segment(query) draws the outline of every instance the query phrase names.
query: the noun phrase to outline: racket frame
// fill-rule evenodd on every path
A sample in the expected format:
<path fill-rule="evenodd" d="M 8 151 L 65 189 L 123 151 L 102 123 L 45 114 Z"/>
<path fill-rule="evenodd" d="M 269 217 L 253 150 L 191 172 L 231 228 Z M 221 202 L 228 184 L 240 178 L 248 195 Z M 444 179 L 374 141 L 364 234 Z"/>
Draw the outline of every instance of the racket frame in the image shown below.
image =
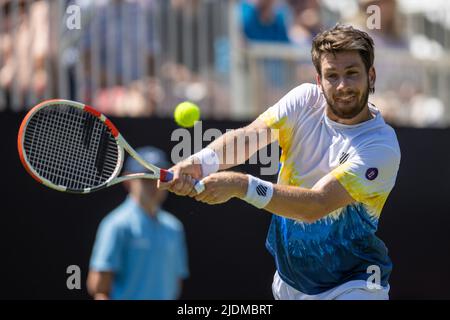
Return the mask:
<path fill-rule="evenodd" d="M 122 136 L 112 122 L 104 115 L 90 106 L 78 102 L 61 99 L 51 99 L 43 102 L 37 105 L 30 110 L 22 121 L 19 131 L 18 138 L 18 150 L 20 159 L 27 172 L 38 182 L 48 187 L 62 192 L 81 193 L 88 193 L 111 186 L 124 181 L 134 179 L 160 179 L 163 181 L 170 181 L 172 178 L 172 173 L 164 169 L 162 169 L 145 161 L 128 143 Z M 39 175 L 37 171 L 32 167 L 27 157 L 24 146 L 24 135 L 30 119 L 40 110 L 49 106 L 61 104 L 72 106 L 90 113 L 104 123 L 109 129 L 116 141 L 118 149 L 118 158 L 116 167 L 110 177 L 100 185 L 94 187 L 86 188 L 82 190 L 72 190 L 64 186 L 58 185 Z M 136 173 L 118 177 L 122 169 L 124 158 L 124 149 L 144 167 L 154 173 Z"/>

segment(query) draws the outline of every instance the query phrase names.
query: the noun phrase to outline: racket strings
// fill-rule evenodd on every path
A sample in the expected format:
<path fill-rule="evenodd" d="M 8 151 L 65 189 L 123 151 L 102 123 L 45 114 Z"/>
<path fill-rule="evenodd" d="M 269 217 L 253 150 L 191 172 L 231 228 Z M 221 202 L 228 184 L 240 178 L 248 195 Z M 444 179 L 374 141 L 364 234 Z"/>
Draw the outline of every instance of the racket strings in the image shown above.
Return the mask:
<path fill-rule="evenodd" d="M 58 132 L 55 130 L 54 135 L 51 135 L 49 130 L 50 125 L 54 126 L 54 118 L 51 120 L 48 114 L 41 113 L 36 115 L 32 120 L 36 119 L 37 144 L 35 144 L 35 153 L 28 152 L 28 155 L 32 163 L 31 163 L 43 177 L 56 184 L 61 184 L 61 180 L 71 178 L 71 174 L 73 171 L 73 167 L 67 167 L 61 160 L 64 155 L 68 157 L 72 157 L 74 152 L 68 151 L 65 145 L 59 143 L 62 136 L 66 136 L 66 139 L 73 139 L 72 135 L 68 132 L 64 132 L 64 128 L 58 128 L 62 131 Z M 59 146 L 61 149 L 59 153 L 54 152 L 55 146 Z M 65 185 L 71 187 L 70 182 Z M 77 181 L 71 181 L 72 183 Z"/>
<path fill-rule="evenodd" d="M 55 105 L 39 110 L 29 121 L 24 136 L 24 147 L 29 162 L 39 175 L 53 183 L 74 190 L 81 190 L 94 187 L 104 183 L 112 176 L 118 164 L 119 155 L 116 141 L 102 121 L 90 114 L 74 107 L 62 105 Z"/>
<path fill-rule="evenodd" d="M 69 113 L 63 115 L 60 119 L 53 117 L 46 117 L 42 122 L 44 130 L 40 131 L 43 137 L 49 136 L 48 128 L 57 126 L 60 130 L 56 135 L 52 135 L 52 139 L 45 146 L 43 155 L 45 155 L 44 159 L 47 166 L 52 164 L 50 160 L 52 155 L 56 161 L 54 164 L 55 165 L 45 168 L 55 175 L 56 179 L 54 183 L 66 185 L 70 188 L 73 187 L 78 188 L 74 183 L 81 181 L 73 174 L 76 174 L 75 167 L 72 161 L 69 166 L 64 166 L 64 160 L 70 160 L 77 156 L 90 149 L 81 149 L 79 144 L 58 143 L 60 139 L 56 139 L 59 137 L 66 137 L 66 141 L 74 142 L 77 136 L 75 135 L 73 130 L 67 130 L 70 126 L 61 125 L 61 120 L 69 120 L 74 117 L 67 116 L 74 112 L 69 110 Z M 84 184 L 92 184 L 99 180 L 98 175 L 96 180 L 89 179 L 92 175 L 92 171 L 86 164 L 87 157 L 85 153 L 84 157 L 80 157 L 79 160 L 84 160 L 83 164 L 83 168 L 87 169 L 87 173 L 91 175 L 79 176 Z M 59 146 L 63 149 L 58 150 L 54 150 L 55 146 Z M 63 179 L 70 179 L 69 183 L 64 183 Z M 58 174 L 60 171 L 63 175 Z"/>

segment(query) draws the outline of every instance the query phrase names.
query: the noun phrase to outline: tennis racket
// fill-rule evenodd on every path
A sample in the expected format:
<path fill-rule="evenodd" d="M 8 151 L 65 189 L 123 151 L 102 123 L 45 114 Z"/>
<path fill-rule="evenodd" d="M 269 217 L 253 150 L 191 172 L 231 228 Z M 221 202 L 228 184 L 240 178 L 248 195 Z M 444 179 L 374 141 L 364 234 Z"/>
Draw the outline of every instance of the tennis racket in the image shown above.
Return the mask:
<path fill-rule="evenodd" d="M 77 102 L 67 100 L 55 99 L 42 102 L 30 110 L 23 120 L 19 130 L 18 139 L 18 150 L 21 161 L 27 171 L 34 179 L 48 187 L 60 191 L 65 192 L 87 194 L 105 188 L 130 179 L 159 179 L 165 182 L 173 180 L 173 173 L 167 170 L 159 168 L 141 158 L 137 152 L 130 146 L 110 120 L 90 106 Z M 124 160 L 124 150 L 144 167 L 151 173 L 135 173 L 119 177 Z M 204 189 L 204 185 L 198 180 L 195 185 L 196 192 L 201 193 Z"/>

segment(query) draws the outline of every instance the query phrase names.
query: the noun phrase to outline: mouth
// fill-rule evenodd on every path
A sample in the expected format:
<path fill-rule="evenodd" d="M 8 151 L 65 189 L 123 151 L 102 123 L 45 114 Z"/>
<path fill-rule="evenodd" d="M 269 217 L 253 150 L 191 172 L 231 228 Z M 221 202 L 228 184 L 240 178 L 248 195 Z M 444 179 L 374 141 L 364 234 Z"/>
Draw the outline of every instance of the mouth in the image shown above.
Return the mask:
<path fill-rule="evenodd" d="M 351 103 L 355 100 L 356 96 L 354 95 L 348 95 L 350 96 L 345 96 L 339 97 L 335 99 L 336 102 L 346 104 Z"/>

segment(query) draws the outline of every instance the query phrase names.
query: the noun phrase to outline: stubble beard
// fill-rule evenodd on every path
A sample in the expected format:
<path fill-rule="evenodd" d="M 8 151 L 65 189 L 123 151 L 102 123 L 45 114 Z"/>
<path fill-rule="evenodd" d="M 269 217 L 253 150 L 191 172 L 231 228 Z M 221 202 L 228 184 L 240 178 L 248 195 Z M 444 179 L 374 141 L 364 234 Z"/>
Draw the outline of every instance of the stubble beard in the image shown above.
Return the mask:
<path fill-rule="evenodd" d="M 332 113 L 337 117 L 343 119 L 351 119 L 357 116 L 363 111 L 365 107 L 368 103 L 369 91 L 369 82 L 368 80 L 367 87 L 367 88 L 360 99 L 358 100 L 354 106 L 354 107 L 349 110 L 343 110 L 336 106 L 327 94 L 322 85 L 322 91 L 326 100 L 327 103 Z"/>

